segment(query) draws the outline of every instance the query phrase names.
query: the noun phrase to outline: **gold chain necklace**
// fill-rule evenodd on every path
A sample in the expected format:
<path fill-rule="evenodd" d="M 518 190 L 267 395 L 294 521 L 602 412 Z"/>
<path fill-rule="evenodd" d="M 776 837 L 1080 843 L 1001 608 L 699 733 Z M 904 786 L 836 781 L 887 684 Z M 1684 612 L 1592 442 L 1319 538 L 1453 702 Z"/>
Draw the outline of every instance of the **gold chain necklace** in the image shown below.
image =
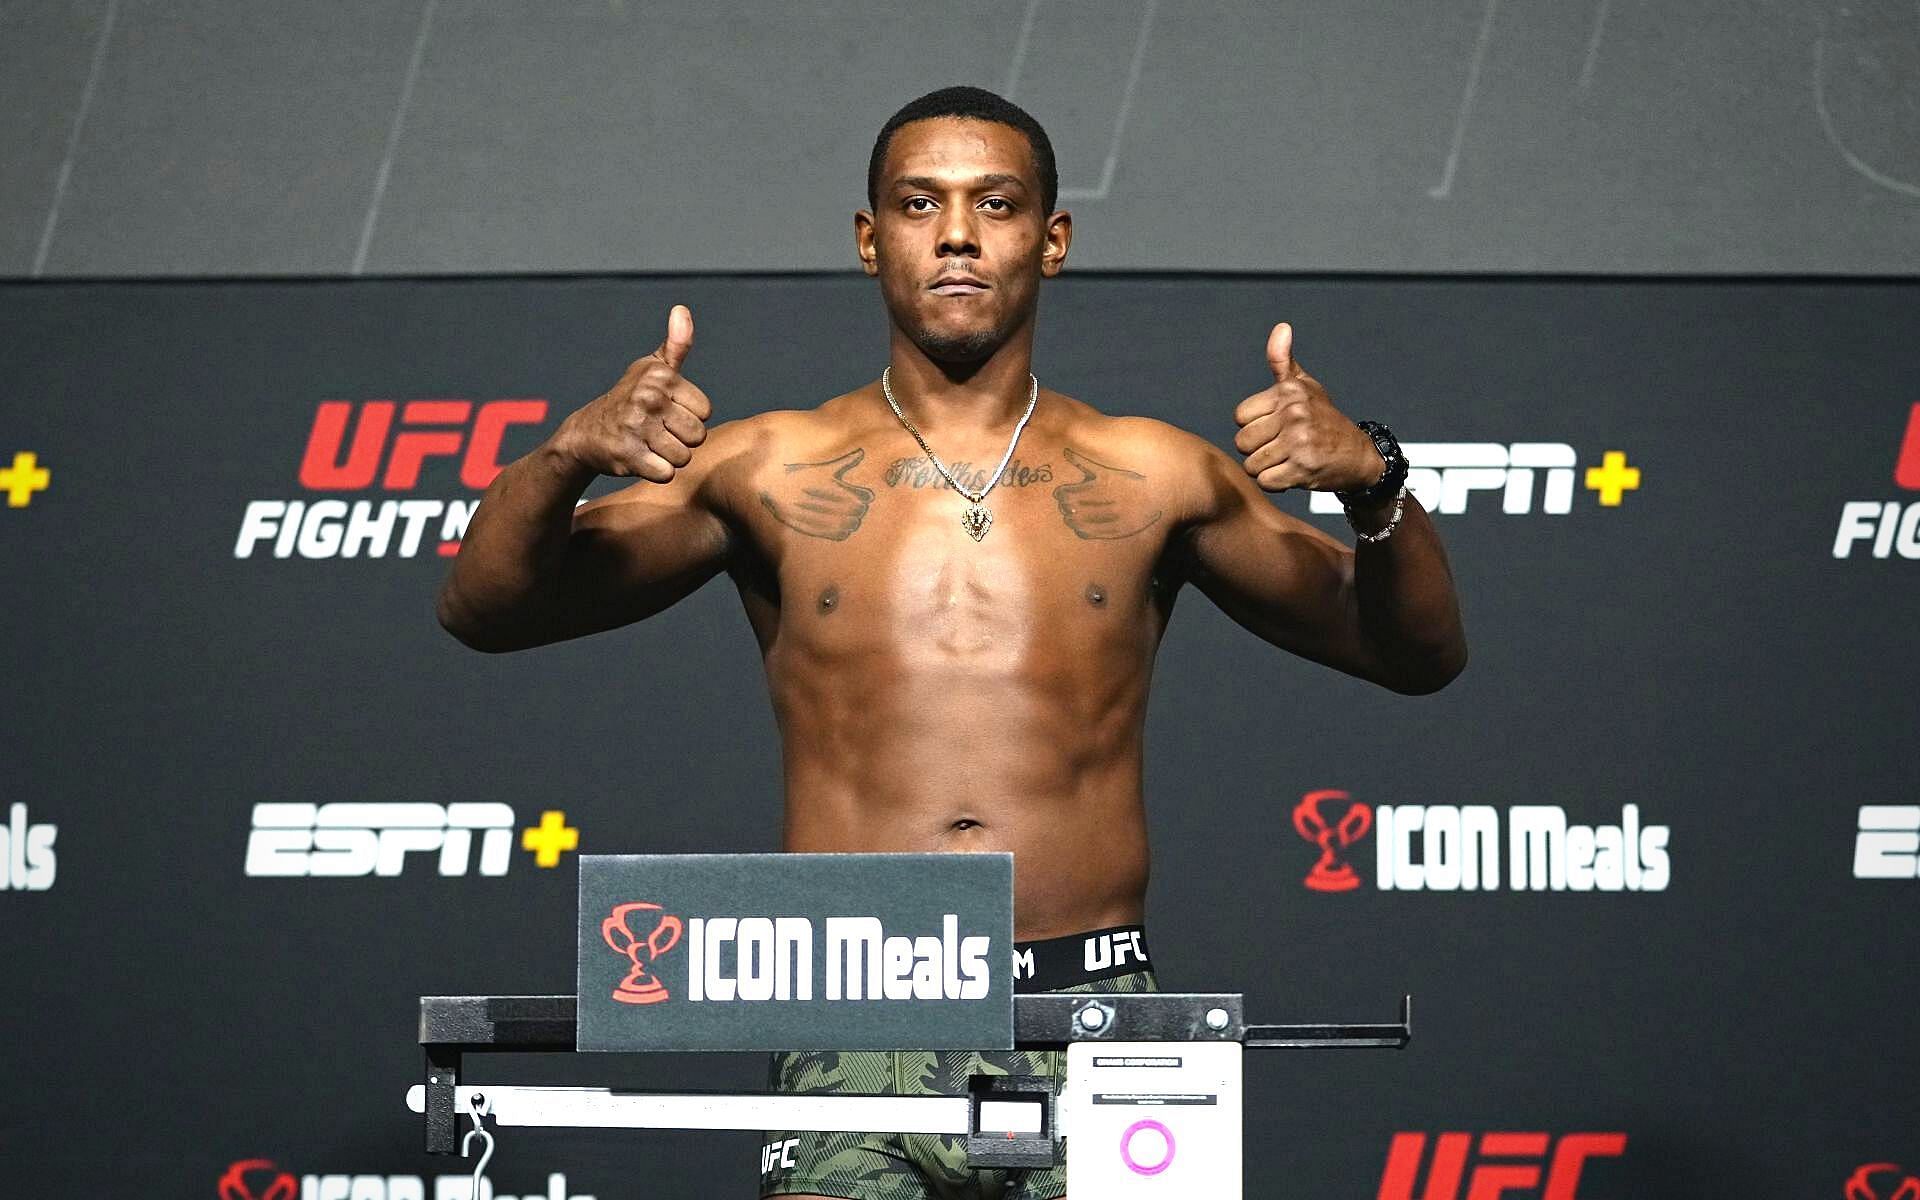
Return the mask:
<path fill-rule="evenodd" d="M 937 470 L 950 486 L 972 502 L 960 517 L 963 528 L 977 541 L 982 540 L 992 525 L 992 512 L 982 504 L 983 499 L 999 481 L 1009 462 L 1015 446 L 1034 410 L 1037 399 L 1037 378 L 1030 373 L 1030 397 L 1026 412 L 1019 421 L 1006 452 L 992 478 L 985 487 L 976 492 L 963 487 L 934 453 L 917 429 L 900 408 L 890 389 L 890 365 L 882 371 L 883 392 L 891 409 L 919 444 Z"/>

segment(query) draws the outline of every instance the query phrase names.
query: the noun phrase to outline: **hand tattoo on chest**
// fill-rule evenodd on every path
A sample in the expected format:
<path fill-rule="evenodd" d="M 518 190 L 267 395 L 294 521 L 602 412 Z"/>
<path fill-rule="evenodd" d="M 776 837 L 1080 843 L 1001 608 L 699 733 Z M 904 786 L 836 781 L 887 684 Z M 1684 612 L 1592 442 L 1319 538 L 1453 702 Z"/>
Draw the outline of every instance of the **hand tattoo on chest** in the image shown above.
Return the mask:
<path fill-rule="evenodd" d="M 1056 487 L 1053 494 L 1064 522 L 1082 539 L 1113 539 L 1133 536 L 1154 524 L 1163 513 L 1144 474 L 1097 461 L 1066 446 L 1062 453 L 1079 478 Z"/>
<path fill-rule="evenodd" d="M 843 542 L 859 528 L 875 495 L 872 489 L 848 481 L 845 476 L 864 459 L 864 448 L 857 447 L 834 458 L 817 462 L 786 463 L 778 477 L 758 494 L 762 504 L 780 523 L 808 536 Z"/>

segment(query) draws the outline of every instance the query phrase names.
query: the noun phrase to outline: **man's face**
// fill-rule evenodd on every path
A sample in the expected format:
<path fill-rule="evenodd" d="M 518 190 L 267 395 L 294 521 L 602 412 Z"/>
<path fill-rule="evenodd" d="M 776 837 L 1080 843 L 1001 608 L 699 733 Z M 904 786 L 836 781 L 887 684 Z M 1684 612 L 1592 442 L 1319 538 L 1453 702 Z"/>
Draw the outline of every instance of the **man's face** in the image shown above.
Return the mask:
<path fill-rule="evenodd" d="M 961 118 L 933 118 L 911 122 L 897 129 L 889 143 L 873 214 L 856 213 L 856 236 L 867 273 L 877 275 L 891 318 L 933 361 L 963 363 L 987 358 L 1035 313 L 1040 277 L 1058 273 L 1070 239 L 1070 216 L 1042 212 L 1042 196 L 1028 141 L 1019 130 L 997 123 Z"/>

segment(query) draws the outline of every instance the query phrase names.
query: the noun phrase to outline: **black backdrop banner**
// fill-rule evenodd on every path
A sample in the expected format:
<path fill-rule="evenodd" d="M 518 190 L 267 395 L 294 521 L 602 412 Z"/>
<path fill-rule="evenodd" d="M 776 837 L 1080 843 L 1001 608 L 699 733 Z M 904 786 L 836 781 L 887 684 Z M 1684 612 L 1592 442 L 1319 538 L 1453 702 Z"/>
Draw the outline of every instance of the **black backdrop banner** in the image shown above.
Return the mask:
<path fill-rule="evenodd" d="M 1149 716 L 1146 791 L 1156 854 L 1148 922 L 1163 987 L 1245 991 L 1254 1020 L 1389 1019 L 1403 990 L 1416 996 L 1416 1040 L 1405 1053 L 1248 1057 L 1247 1195 L 1462 1200 L 1499 1165 L 1521 1168 L 1506 1196 L 1888 1198 L 1920 1171 L 1920 1039 L 1913 1026 L 1920 800 L 1911 769 L 1920 708 L 1920 295 L 1910 283 L 1087 276 L 1046 286 L 1035 360 L 1042 381 L 1105 410 L 1162 417 L 1230 448 L 1235 404 L 1271 382 L 1262 348 L 1275 320 L 1294 323 L 1297 354 L 1349 415 L 1387 421 L 1407 444 L 1459 578 L 1473 662 L 1438 695 L 1403 698 L 1281 654 L 1189 595 L 1164 639 Z M 495 657 L 462 648 L 433 619 L 434 596 L 481 487 L 661 340 L 670 304 L 690 304 L 699 338 L 685 371 L 714 398 L 715 420 L 813 404 L 878 375 L 886 331 L 872 283 L 856 276 L 21 285 L 0 287 L 0 588 L 5 660 L 0 735 L 0 1194 L 379 1200 L 464 1195 L 464 1163 L 427 1157 L 402 1095 L 419 1077 L 417 995 L 569 991 L 576 855 L 777 849 L 780 757 L 753 637 L 724 577 L 649 622 L 572 643 Z M 499 1196 L 753 1196 L 762 1157 L 756 1134 L 505 1131 L 491 1171 Z M 489 1063 L 485 1080 L 723 1089 L 764 1087 L 765 1056 L 710 1054 Z M 1346 537 L 1342 521 L 1290 493 L 1275 502 Z"/>

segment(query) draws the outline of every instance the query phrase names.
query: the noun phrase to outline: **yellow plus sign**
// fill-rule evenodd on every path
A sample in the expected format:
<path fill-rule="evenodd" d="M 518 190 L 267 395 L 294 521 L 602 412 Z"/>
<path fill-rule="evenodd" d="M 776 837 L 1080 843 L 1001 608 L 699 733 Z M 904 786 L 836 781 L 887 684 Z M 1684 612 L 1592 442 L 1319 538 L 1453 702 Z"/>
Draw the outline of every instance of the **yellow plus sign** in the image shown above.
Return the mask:
<path fill-rule="evenodd" d="M 37 467 L 36 455 L 31 451 L 16 452 L 11 469 L 0 469 L 0 491 L 6 491 L 8 507 L 20 508 L 27 507 L 32 491 L 48 489 L 51 474 L 45 469 Z"/>
<path fill-rule="evenodd" d="M 566 826 L 564 812 L 550 810 L 543 812 L 539 826 L 524 829 L 522 835 L 522 848 L 535 853 L 537 866 L 544 868 L 556 867 L 559 863 L 561 851 L 577 850 L 579 831 L 575 828 Z"/>
<path fill-rule="evenodd" d="M 1599 503 L 1603 506 L 1620 506 L 1624 491 L 1636 490 L 1640 487 L 1641 471 L 1637 468 L 1627 466 L 1625 454 L 1619 451 L 1606 451 L 1601 466 L 1587 468 L 1584 486 L 1599 493 Z"/>

